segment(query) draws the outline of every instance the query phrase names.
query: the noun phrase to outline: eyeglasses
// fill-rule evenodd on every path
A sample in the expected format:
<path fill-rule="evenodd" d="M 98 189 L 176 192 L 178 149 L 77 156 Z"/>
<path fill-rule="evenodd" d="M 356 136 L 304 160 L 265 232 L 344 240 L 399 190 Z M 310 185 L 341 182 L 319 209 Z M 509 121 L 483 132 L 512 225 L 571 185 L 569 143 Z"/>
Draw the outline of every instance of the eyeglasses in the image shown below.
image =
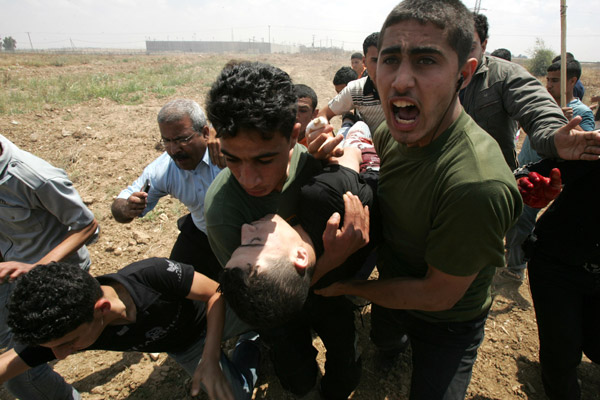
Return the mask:
<path fill-rule="evenodd" d="M 170 139 L 166 139 L 161 137 L 160 142 L 165 146 L 173 144 L 180 145 L 184 145 L 188 144 L 191 140 L 197 133 L 198 132 L 193 132 L 190 136 L 181 138 Z"/>

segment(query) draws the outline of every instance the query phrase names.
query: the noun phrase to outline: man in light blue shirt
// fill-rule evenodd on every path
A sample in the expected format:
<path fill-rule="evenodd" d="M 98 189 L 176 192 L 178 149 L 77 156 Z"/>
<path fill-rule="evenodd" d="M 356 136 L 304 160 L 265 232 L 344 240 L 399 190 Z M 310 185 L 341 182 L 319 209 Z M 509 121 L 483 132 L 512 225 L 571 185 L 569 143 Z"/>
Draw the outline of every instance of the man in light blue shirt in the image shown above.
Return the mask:
<path fill-rule="evenodd" d="M 204 197 L 210 185 L 221 169 L 211 162 L 207 148 L 209 128 L 204 112 L 195 101 L 184 99 L 177 99 L 166 104 L 160 111 L 157 118 L 162 140 L 166 151 L 144 169 L 140 177 L 120 193 L 113 203 L 111 209 L 113 215 L 118 222 L 129 223 L 135 218 L 143 216 L 155 207 L 161 197 L 171 195 L 181 201 L 188 209 L 190 213 L 178 220 L 180 232 L 169 258 L 184 263 L 193 265 L 196 270 L 216 280 L 221 268 L 210 247 L 206 234 L 206 224 L 204 216 Z"/>

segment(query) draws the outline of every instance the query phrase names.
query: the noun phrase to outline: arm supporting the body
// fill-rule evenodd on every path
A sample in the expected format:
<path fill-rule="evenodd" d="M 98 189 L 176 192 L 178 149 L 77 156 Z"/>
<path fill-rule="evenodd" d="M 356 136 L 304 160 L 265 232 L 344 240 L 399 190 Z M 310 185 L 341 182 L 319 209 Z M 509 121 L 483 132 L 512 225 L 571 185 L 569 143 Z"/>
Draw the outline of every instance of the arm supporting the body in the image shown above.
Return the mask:
<path fill-rule="evenodd" d="M 450 309 L 462 298 L 477 275 L 463 276 L 455 276 L 447 274 L 429 264 L 426 276 L 422 279 L 408 278 L 394 278 L 381 280 L 361 281 L 356 280 L 336 283 L 326 288 L 314 291 L 315 293 L 326 296 L 352 295 L 361 297 L 381 306 L 392 309 L 406 309 L 428 311 L 442 311 Z"/>

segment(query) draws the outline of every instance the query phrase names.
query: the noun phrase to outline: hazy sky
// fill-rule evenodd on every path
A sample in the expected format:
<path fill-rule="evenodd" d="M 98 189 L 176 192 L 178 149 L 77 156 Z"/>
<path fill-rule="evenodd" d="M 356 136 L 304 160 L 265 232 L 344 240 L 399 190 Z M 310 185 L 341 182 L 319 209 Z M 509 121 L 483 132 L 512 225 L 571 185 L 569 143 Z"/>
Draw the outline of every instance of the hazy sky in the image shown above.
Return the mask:
<path fill-rule="evenodd" d="M 344 0 L 340 1 L 290 0 L 33 0 L 0 0 L 0 37 L 11 36 L 17 40 L 17 49 L 77 47 L 130 48 L 145 48 L 145 40 L 204 40 L 269 41 L 280 43 L 322 46 L 331 45 L 348 50 L 361 50 L 363 39 L 372 32 L 379 30 L 388 12 L 397 4 L 398 0 Z M 556 53 L 560 52 L 560 0 L 481 0 L 481 12 L 487 15 L 490 23 L 489 51 L 502 47 L 508 48 L 514 55 L 529 54 L 539 37 Z M 567 48 L 581 61 L 600 61 L 599 33 L 597 29 L 600 0 L 568 0 L 568 29 Z M 476 0 L 466 0 L 465 4 L 471 9 L 475 4 Z"/>

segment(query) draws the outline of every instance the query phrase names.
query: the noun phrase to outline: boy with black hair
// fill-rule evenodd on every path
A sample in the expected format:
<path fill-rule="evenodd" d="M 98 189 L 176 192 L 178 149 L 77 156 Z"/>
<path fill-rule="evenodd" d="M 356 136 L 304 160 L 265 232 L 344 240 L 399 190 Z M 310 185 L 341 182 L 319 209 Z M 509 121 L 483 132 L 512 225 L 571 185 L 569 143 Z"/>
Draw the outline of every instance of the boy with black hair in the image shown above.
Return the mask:
<path fill-rule="evenodd" d="M 296 122 L 301 124 L 297 142 L 305 146 L 306 146 L 305 130 L 310 121 L 317 116 L 319 109 L 317 108 L 318 102 L 318 98 L 316 92 L 310 87 L 304 84 L 294 84 L 294 90 L 297 97 L 297 105 Z"/>
<path fill-rule="evenodd" d="M 319 112 L 319 116 L 324 116 L 329 120 L 337 115 L 341 115 L 353 109 L 357 111 L 361 118 L 368 126 L 371 132 L 374 132 L 377 128 L 385 119 L 378 94 L 375 85 L 378 51 L 377 43 L 379 32 L 375 32 L 366 37 L 363 43 L 363 49 L 365 53 L 365 62 L 368 73 L 368 76 L 351 82 Z"/>
<path fill-rule="evenodd" d="M 280 69 L 266 64 L 245 62 L 223 70 L 207 95 L 207 111 L 221 141 L 221 150 L 227 160 L 228 167 L 215 179 L 206 196 L 206 215 L 209 241 L 222 266 L 226 265 L 235 249 L 240 245 L 240 232 L 244 224 L 248 224 L 270 213 L 276 213 L 285 219 L 294 216 L 299 208 L 299 188 L 322 169 L 321 163 L 309 154 L 304 146 L 296 144 L 301 124 L 296 121 L 297 96 L 289 75 Z M 354 316 L 352 310 L 338 307 L 337 301 L 325 302 L 316 311 L 324 316 L 319 320 L 328 327 L 321 335 L 327 349 L 326 371 L 320 385 L 324 396 L 332 398 L 347 397 L 357 385 L 361 370 L 353 340 L 337 341 L 338 332 L 354 332 Z M 263 330 L 260 335 L 270 347 L 275 371 L 283 387 L 298 395 L 304 395 L 314 387 L 318 372 L 311 335 L 304 327 L 307 322 L 297 320 L 278 329 Z M 358 238 L 356 244 L 340 247 L 333 251 L 326 251 L 317 263 L 335 263 L 345 259 L 364 244 L 361 236 L 349 228 L 340 233 L 341 238 Z M 329 143 L 334 146 L 339 143 L 340 138 Z M 337 227 L 332 225 L 331 229 L 334 233 Z"/>
<path fill-rule="evenodd" d="M 368 73 L 364 63 L 365 60 L 363 54 L 359 52 L 356 52 L 351 55 L 351 67 L 355 72 L 359 78 L 363 77 L 368 76 Z"/>
<path fill-rule="evenodd" d="M 464 112 L 458 99 L 458 91 L 469 82 L 477 66 L 476 60 L 468 57 L 473 40 L 473 18 L 468 9 L 459 0 L 404 0 L 392 10 L 383 24 L 379 40 L 379 57 L 377 67 L 377 86 L 386 120 L 374 134 L 375 149 L 382 160 L 377 195 L 382 218 L 383 239 L 378 249 L 379 280 L 338 282 L 315 293 L 327 296 L 346 295 L 360 296 L 372 302 L 371 321 L 372 326 L 371 339 L 381 350 L 402 350 L 401 334 L 407 333 L 411 343 L 412 355 L 411 399 L 458 400 L 465 397 L 491 301 L 490 288 L 496 267 L 503 264 L 503 237 L 521 210 L 521 199 L 513 176 L 506 164 L 496 142 Z"/>
<path fill-rule="evenodd" d="M 567 58 L 566 68 L 567 67 L 566 77 L 567 79 L 566 88 L 566 100 L 565 98 L 566 107 L 562 109 L 566 117 L 570 120 L 575 116 L 581 116 L 582 120 L 579 125 L 582 130 L 587 131 L 591 131 L 595 129 L 594 115 L 590 108 L 582 102 L 579 98 L 574 95 L 574 89 L 576 84 L 580 79 L 582 70 L 579 62 L 573 58 Z M 561 96 L 560 90 L 561 84 L 561 63 L 560 59 L 551 64 L 547 69 L 546 83 L 546 87 L 548 91 L 560 106 Z"/>
<path fill-rule="evenodd" d="M 335 74 L 333 80 L 333 84 L 337 94 L 338 93 L 347 86 L 348 83 L 354 80 L 358 79 L 358 75 L 356 73 L 352 68 L 348 67 L 341 67 Z"/>
<path fill-rule="evenodd" d="M 94 349 L 120 351 L 167 352 L 193 377 L 192 395 L 196 395 L 202 386 L 212 398 L 248 399 L 252 397 L 260 351 L 252 339 L 239 342 L 231 361 L 220 351 L 221 337 L 231 337 L 249 330 L 249 326 L 240 321 L 232 311 L 226 310 L 224 301 L 217 291 L 217 283 L 194 270 L 192 266 L 161 258 L 152 258 L 130 264 L 116 273 L 95 277 L 71 264 L 54 263 L 36 266 L 30 273 L 19 278 L 8 306 L 8 323 L 21 346 L 10 350 L 0 356 L 0 380 L 5 380 L 32 367 L 57 359 L 63 359 L 74 352 Z M 244 358 L 237 357 L 243 351 Z"/>

